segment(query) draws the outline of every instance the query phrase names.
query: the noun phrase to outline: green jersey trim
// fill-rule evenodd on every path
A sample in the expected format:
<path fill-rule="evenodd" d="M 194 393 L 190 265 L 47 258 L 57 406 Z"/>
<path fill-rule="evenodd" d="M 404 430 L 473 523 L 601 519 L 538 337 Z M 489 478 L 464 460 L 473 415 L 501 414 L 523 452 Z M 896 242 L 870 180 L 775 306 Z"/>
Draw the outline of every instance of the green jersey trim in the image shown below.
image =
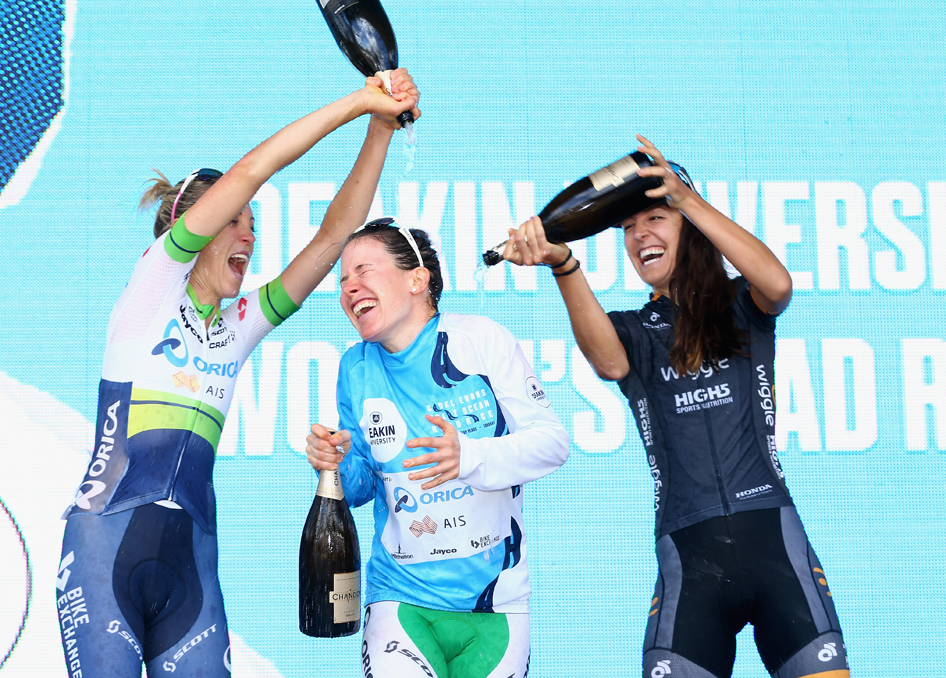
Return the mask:
<path fill-rule="evenodd" d="M 195 400 L 157 391 L 133 388 L 129 411 L 128 428 L 128 438 L 145 431 L 160 429 L 170 429 L 190 431 L 204 439 L 216 450 L 222 431 L 225 419 L 222 413 L 214 408 Z"/>
<path fill-rule="evenodd" d="M 213 238 L 209 236 L 202 236 L 194 234 L 187 230 L 185 223 L 186 211 L 175 223 L 171 229 L 164 243 L 166 253 L 175 261 L 182 263 L 188 263 L 194 259 L 203 247 L 207 245 Z"/>
<path fill-rule="evenodd" d="M 262 311 L 268 321 L 274 326 L 278 326 L 300 308 L 289 296 L 284 287 L 279 276 L 262 287 L 259 292 L 259 300 Z"/>

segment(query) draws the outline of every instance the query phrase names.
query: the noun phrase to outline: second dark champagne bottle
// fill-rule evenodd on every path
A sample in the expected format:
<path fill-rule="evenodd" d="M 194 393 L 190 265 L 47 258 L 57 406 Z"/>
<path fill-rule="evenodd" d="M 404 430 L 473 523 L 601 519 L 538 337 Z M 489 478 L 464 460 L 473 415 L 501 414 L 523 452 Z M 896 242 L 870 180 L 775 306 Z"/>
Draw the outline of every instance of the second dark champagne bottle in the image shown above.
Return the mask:
<path fill-rule="evenodd" d="M 654 164 L 646 154 L 636 151 L 571 184 L 552 199 L 539 214 L 548 242 L 563 243 L 584 239 L 619 224 L 625 219 L 652 206 L 664 202 L 663 198 L 651 198 L 645 195 L 645 191 L 662 186 L 662 180 L 655 177 L 640 177 L 638 169 Z M 486 265 L 491 266 L 501 262 L 505 242 L 483 253 L 483 260 Z M 673 170 L 685 177 L 685 172 L 678 164 L 670 163 Z M 689 183 L 688 177 L 683 180 Z"/>
<path fill-rule="evenodd" d="M 367 77 L 380 73 L 398 68 L 398 50 L 393 28 L 379 0 L 319 0 L 320 8 L 336 42 L 343 53 L 357 70 Z M 397 117 L 402 127 L 414 120 L 411 111 L 406 111 Z M 386 86 L 390 92 L 390 85 L 386 82 Z"/>
<path fill-rule="evenodd" d="M 344 495 L 338 470 L 322 470 L 319 475 L 319 485 L 303 529 L 299 558 L 299 626 L 304 634 L 316 637 L 339 637 L 357 633 L 360 628 L 361 596 L 360 550 L 355 524 Z"/>

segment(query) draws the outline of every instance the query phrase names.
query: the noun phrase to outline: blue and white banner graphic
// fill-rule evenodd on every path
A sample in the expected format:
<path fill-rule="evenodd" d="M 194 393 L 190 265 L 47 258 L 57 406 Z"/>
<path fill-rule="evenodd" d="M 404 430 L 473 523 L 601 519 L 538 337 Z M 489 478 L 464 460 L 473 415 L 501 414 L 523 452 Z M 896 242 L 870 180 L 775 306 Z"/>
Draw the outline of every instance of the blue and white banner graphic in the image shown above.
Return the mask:
<path fill-rule="evenodd" d="M 492 316 L 518 337 L 574 443 L 564 468 L 524 490 L 533 594 L 531 676 L 638 676 L 643 636 L 657 569 L 653 551 L 653 484 L 630 411 L 615 386 L 598 380 L 575 346 L 562 302 L 547 270 L 496 267 L 476 282 L 477 257 L 571 182 L 633 150 L 640 132 L 688 170 L 706 198 L 768 244 L 793 273 L 795 298 L 778 323 L 777 438 L 787 482 L 829 578 L 855 676 L 938 676 L 946 662 L 942 602 L 946 597 L 946 139 L 946 6 L 939 0 L 884 2 L 634 0 L 425 3 L 385 0 L 402 56 L 423 93 L 414 168 L 406 174 L 402 134 L 395 137 L 372 211 L 430 231 L 440 246 L 446 278 L 442 309 Z M 61 654 L 55 600 L 64 510 L 88 463 L 107 318 L 138 257 L 150 245 L 153 215 L 134 211 L 152 167 L 176 182 L 200 166 L 226 169 L 257 143 L 298 117 L 361 86 L 363 81 L 335 45 L 314 0 L 269 3 L 95 0 L 5 0 L 0 33 L 0 299 L 0 411 L 4 425 L 0 506 L 0 676 L 69 676 Z M 318 641 L 300 635 L 297 624 L 297 560 L 300 532 L 317 483 L 302 451 L 311 422 L 336 423 L 334 385 L 340 355 L 358 337 L 339 309 L 337 273 L 333 271 L 295 317 L 268 336 L 245 363 L 216 464 L 222 582 L 232 634 L 234 675 L 274 678 L 362 676 L 360 637 Z M 273 278 L 309 240 L 356 157 L 366 126 L 363 118 L 337 131 L 262 187 L 254 201 L 258 240 L 244 290 Z M 648 293 L 628 262 L 618 231 L 610 230 L 574 247 L 605 309 L 639 308 Z M 735 677 L 765 675 L 748 628 L 740 635 Z M 367 556 L 373 528 L 369 509 L 354 511 Z"/>

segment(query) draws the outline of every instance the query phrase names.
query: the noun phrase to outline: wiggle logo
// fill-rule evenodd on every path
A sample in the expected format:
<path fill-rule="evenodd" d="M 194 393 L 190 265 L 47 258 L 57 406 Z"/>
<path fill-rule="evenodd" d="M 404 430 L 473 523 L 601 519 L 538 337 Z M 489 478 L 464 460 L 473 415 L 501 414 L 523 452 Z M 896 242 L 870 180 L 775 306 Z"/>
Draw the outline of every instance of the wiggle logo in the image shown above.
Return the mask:
<path fill-rule="evenodd" d="M 181 327 L 176 319 L 172 319 L 168 324 L 164 333 L 164 339 L 153 348 L 151 354 L 156 356 L 163 354 L 168 361 L 173 365 L 180 368 L 186 366 L 189 358 L 189 354 Z M 177 355 L 177 349 L 183 346 L 184 356 L 182 358 Z M 175 329 L 178 337 L 171 336 Z"/>

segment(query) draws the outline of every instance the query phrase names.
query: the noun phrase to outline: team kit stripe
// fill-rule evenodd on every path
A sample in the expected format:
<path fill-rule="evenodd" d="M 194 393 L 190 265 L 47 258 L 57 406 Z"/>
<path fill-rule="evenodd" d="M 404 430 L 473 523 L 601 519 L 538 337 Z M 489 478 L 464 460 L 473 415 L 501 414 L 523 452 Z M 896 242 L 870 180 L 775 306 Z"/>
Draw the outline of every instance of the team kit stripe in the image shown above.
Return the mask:
<path fill-rule="evenodd" d="M 128 434 L 129 439 L 140 432 L 163 429 L 170 429 L 190 431 L 206 440 L 215 450 L 219 442 L 225 418 L 219 411 L 200 402 L 142 389 L 133 389 L 129 411 Z"/>
<path fill-rule="evenodd" d="M 185 224 L 186 212 L 174 224 L 165 241 L 165 251 L 172 259 L 180 263 L 187 263 L 193 260 L 204 246 L 211 241 L 212 237 L 196 235 L 188 231 Z"/>
<path fill-rule="evenodd" d="M 281 283 L 281 279 L 277 278 L 266 284 L 260 291 L 260 304 L 263 314 L 272 325 L 277 326 L 298 310 L 300 306 L 291 299 Z"/>

